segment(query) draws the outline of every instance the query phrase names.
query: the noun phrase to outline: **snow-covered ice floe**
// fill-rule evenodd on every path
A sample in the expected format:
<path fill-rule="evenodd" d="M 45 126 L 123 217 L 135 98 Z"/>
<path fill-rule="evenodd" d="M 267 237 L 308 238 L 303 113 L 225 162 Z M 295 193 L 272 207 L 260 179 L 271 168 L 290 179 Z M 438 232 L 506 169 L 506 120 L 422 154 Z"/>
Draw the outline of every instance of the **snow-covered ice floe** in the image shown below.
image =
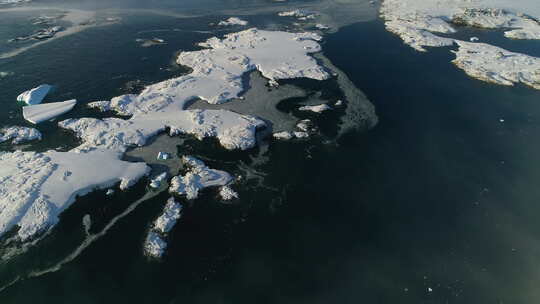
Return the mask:
<path fill-rule="evenodd" d="M 40 233 L 44 232 L 57 223 L 59 214 L 76 200 L 77 195 L 83 195 L 97 188 L 106 189 L 120 182 L 120 189 L 126 189 L 148 173 L 150 169 L 143 163 L 131 163 L 119 160 L 120 154 L 109 151 L 97 150 L 87 153 L 61 152 L 50 151 L 45 153 L 25 152 L 0 153 L 0 236 L 17 227 L 16 238 L 25 241 Z"/>
<path fill-rule="evenodd" d="M 230 186 L 226 185 L 227 186 L 222 186 L 220 189 L 219 194 L 222 200 L 227 201 L 233 200 L 234 199 L 238 199 L 239 197 L 238 193 L 231 188 Z"/>
<path fill-rule="evenodd" d="M 315 19 L 318 15 L 318 13 L 310 10 L 304 9 L 295 9 L 295 10 L 279 12 L 277 16 L 286 17 L 294 17 L 300 20 L 302 20 Z"/>
<path fill-rule="evenodd" d="M 227 185 L 233 181 L 233 177 L 227 172 L 208 168 L 202 161 L 190 156 L 185 156 L 181 159 L 185 166 L 189 168 L 185 175 L 183 175 L 173 177 L 169 191 L 171 193 L 181 195 L 185 195 L 188 200 L 197 198 L 200 190 L 210 187 L 218 187 Z"/>
<path fill-rule="evenodd" d="M 70 111 L 73 109 L 77 102 L 75 99 L 67 101 L 41 104 L 27 106 L 23 107 L 23 117 L 28 121 L 34 124 L 36 124 L 53 119 L 54 118 Z"/>
<path fill-rule="evenodd" d="M 244 26 L 248 24 L 248 21 L 243 20 L 237 17 L 230 17 L 229 19 L 223 20 L 218 23 L 219 26 L 228 26 L 237 25 Z"/>
<path fill-rule="evenodd" d="M 162 184 L 162 183 L 167 177 L 167 172 L 164 172 L 157 176 L 152 179 L 149 185 L 150 187 L 155 189 L 159 188 Z"/>
<path fill-rule="evenodd" d="M 20 101 L 25 103 L 29 105 L 36 105 L 41 103 L 47 94 L 48 94 L 52 87 L 50 85 L 44 84 L 29 90 L 22 93 L 17 97 L 17 101 Z"/>
<path fill-rule="evenodd" d="M 37 140 L 42 140 L 42 135 L 37 129 L 25 127 L 17 126 L 13 126 L 11 127 L 7 127 L 0 130 L 0 143 L 5 142 L 11 140 L 14 145 L 20 144 L 26 142 Z"/>
<path fill-rule="evenodd" d="M 167 245 L 165 239 L 167 235 L 172 229 L 181 216 L 182 209 L 182 205 L 173 198 L 171 196 L 167 201 L 162 213 L 154 222 L 151 229 L 148 234 L 144 244 L 144 248 L 145 254 L 155 258 L 160 258 L 165 252 Z"/>
<path fill-rule="evenodd" d="M 426 51 L 425 47 L 435 47 L 450 46 L 457 42 L 460 48 L 456 55 L 455 64 L 466 71 L 468 75 L 486 81 L 508 85 L 521 82 L 539 90 L 538 79 L 540 66 L 537 58 L 522 54 L 514 53 L 486 44 L 472 44 L 459 40 L 440 36 L 436 34 L 451 34 L 457 32 L 453 25 L 463 25 L 491 29 L 504 29 L 506 37 L 516 39 L 540 39 L 540 7 L 536 0 L 511 1 L 504 0 L 384 0 L 380 11 L 387 30 L 396 34 L 407 44 L 419 51 Z M 511 56 L 499 56 L 504 53 Z"/>

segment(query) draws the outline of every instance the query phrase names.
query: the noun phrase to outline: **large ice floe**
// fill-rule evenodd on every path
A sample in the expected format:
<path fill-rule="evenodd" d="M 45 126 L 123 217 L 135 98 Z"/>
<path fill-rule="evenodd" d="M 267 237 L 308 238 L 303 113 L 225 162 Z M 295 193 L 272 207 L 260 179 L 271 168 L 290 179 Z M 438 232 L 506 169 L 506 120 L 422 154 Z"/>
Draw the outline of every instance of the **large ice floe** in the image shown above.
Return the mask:
<path fill-rule="evenodd" d="M 214 187 L 225 186 L 233 181 L 233 177 L 228 173 L 220 170 L 210 169 L 199 159 L 189 156 L 185 156 L 181 159 L 185 166 L 189 168 L 186 174 L 173 177 L 169 191 L 171 193 L 179 195 L 185 195 L 187 199 L 194 199 L 198 197 L 199 191 L 209 187 Z"/>
<path fill-rule="evenodd" d="M 15 145 L 31 141 L 38 140 L 42 140 L 42 135 L 37 129 L 25 127 L 17 126 L 11 126 L 13 127 L 8 127 L 0 129 L 0 143 L 5 142 L 11 140 L 11 143 Z"/>
<path fill-rule="evenodd" d="M 53 119 L 54 118 L 70 111 L 74 108 L 77 102 L 75 99 L 67 101 L 48 103 L 43 104 L 31 105 L 23 107 L 23 117 L 28 121 L 34 124 L 36 124 Z"/>
<path fill-rule="evenodd" d="M 88 153 L 62 152 L 56 152 L 52 151 L 43 153 L 27 152 L 0 153 L 0 236 L 16 227 L 16 237 L 22 241 L 28 240 L 37 233 L 44 232 L 58 221 L 58 215 L 72 203 L 78 195 L 83 195 L 97 188 L 109 188 L 120 181 L 120 189 L 126 189 L 147 173 L 149 169 L 144 163 L 130 163 L 119 160 L 119 154 L 111 151 L 96 150 Z"/>
<path fill-rule="evenodd" d="M 433 47 L 450 46 L 457 43 L 461 49 L 456 53 L 457 58 L 453 61 L 458 67 L 465 70 L 468 75 L 482 80 L 504 85 L 512 85 L 520 82 L 537 89 L 540 89 L 540 61 L 536 58 L 511 52 L 486 44 L 478 44 L 472 45 L 466 42 L 442 36 L 439 34 L 451 34 L 456 32 L 454 25 L 463 25 L 489 29 L 504 29 L 506 37 L 516 39 L 540 39 L 540 6 L 536 0 L 511 1 L 505 0 L 384 0 L 380 12 L 385 21 L 386 29 L 396 34 L 407 44 L 419 51 L 426 51 L 425 47 Z M 510 56 L 499 56 L 505 54 Z"/>
<path fill-rule="evenodd" d="M 160 258 L 165 252 L 167 245 L 165 240 L 168 234 L 173 228 L 178 220 L 180 219 L 182 210 L 182 205 L 173 198 L 171 196 L 167 201 L 162 213 L 153 223 L 151 228 L 143 245 L 145 254 L 151 257 Z"/>

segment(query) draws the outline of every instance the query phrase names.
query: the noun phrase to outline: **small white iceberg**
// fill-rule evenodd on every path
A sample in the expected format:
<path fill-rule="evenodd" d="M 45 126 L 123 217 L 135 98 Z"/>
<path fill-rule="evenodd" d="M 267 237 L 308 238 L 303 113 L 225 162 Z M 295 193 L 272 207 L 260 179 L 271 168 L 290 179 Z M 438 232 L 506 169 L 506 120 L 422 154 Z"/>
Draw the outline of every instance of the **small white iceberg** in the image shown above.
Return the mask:
<path fill-rule="evenodd" d="M 74 99 L 69 101 L 51 103 L 32 105 L 23 107 L 23 115 L 24 119 L 34 124 L 37 124 L 49 120 L 72 110 L 75 105 L 78 102 Z"/>
<path fill-rule="evenodd" d="M 301 111 L 310 111 L 316 113 L 321 113 L 328 110 L 331 110 L 331 107 L 326 104 L 322 104 L 318 105 L 308 106 L 303 106 L 298 109 Z"/>
<path fill-rule="evenodd" d="M 165 172 L 161 174 L 152 179 L 150 183 L 150 187 L 156 189 L 160 187 L 162 183 L 167 177 L 167 172 Z"/>
<path fill-rule="evenodd" d="M 171 158 L 171 155 L 169 153 L 165 152 L 158 152 L 157 159 L 158 160 L 167 160 Z"/>
<path fill-rule="evenodd" d="M 17 97 L 17 101 L 25 102 L 25 103 L 29 105 L 33 105 L 40 104 L 51 89 L 53 87 L 47 84 L 44 84 L 37 87 L 22 93 Z"/>

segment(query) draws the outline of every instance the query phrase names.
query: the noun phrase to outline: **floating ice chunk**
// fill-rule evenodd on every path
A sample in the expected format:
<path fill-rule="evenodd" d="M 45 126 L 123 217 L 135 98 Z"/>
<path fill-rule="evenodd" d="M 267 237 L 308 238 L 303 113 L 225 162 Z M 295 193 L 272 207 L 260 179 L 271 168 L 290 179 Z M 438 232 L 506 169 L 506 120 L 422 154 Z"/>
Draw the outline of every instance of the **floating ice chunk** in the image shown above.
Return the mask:
<path fill-rule="evenodd" d="M 313 128 L 313 123 L 312 121 L 308 119 L 304 119 L 304 120 L 299 121 L 296 126 L 299 129 L 304 132 L 307 132 L 312 130 Z"/>
<path fill-rule="evenodd" d="M 276 139 L 281 140 L 289 140 L 294 138 L 294 136 L 293 132 L 287 131 L 283 131 L 281 132 L 273 133 L 273 137 Z"/>
<path fill-rule="evenodd" d="M 248 22 L 237 17 L 231 17 L 226 20 L 221 21 L 217 24 L 220 26 L 224 26 L 239 25 L 244 26 L 248 24 Z"/>
<path fill-rule="evenodd" d="M 0 129 L 0 143 L 5 141 L 12 140 L 12 144 L 17 145 L 26 142 L 36 140 L 42 140 L 42 135 L 37 129 L 25 127 L 15 126 L 5 128 Z"/>
<path fill-rule="evenodd" d="M 320 24 L 316 24 L 315 27 L 320 30 L 327 30 L 331 28 L 327 25 L 323 24 L 318 23 Z"/>
<path fill-rule="evenodd" d="M 157 258 L 161 258 L 164 253 L 167 247 L 167 244 L 158 233 L 150 231 L 145 241 L 144 246 L 144 250 L 146 254 L 152 257 Z"/>
<path fill-rule="evenodd" d="M 170 232 L 176 223 L 179 218 L 181 217 L 182 205 L 175 200 L 173 197 L 169 198 L 165 207 L 164 208 L 163 213 L 154 221 L 153 229 L 161 234 L 166 234 Z"/>
<path fill-rule="evenodd" d="M 17 97 L 17 101 L 25 102 L 26 104 L 31 105 L 36 105 L 41 103 L 52 87 L 50 85 L 44 84 L 37 87 L 22 93 Z"/>
<path fill-rule="evenodd" d="M 309 11 L 311 10 L 301 9 L 295 9 L 295 10 L 279 12 L 277 16 L 286 17 L 295 17 L 299 19 L 300 20 L 314 19 L 318 14 L 317 12 Z"/>
<path fill-rule="evenodd" d="M 328 110 L 331 110 L 331 107 L 326 104 L 322 104 L 318 105 L 308 106 L 303 106 L 298 109 L 301 111 L 310 111 L 316 113 L 321 113 Z"/>
<path fill-rule="evenodd" d="M 167 177 L 167 172 L 165 172 L 161 174 L 152 179 L 150 183 L 150 187 L 156 189 L 160 187 L 162 183 Z"/>
<path fill-rule="evenodd" d="M 71 111 L 77 102 L 75 99 L 66 101 L 27 106 L 23 107 L 23 117 L 28 121 L 32 123 L 37 124 L 54 118 L 67 112 Z"/>
<path fill-rule="evenodd" d="M 106 193 L 107 196 L 110 196 L 114 194 L 116 192 L 112 189 L 108 189 Z"/>
<path fill-rule="evenodd" d="M 220 189 L 219 194 L 222 199 L 226 201 L 228 201 L 234 199 L 238 199 L 239 197 L 238 193 L 235 191 L 229 186 L 222 186 Z"/>
<path fill-rule="evenodd" d="M 479 41 L 479 38 L 478 37 L 472 37 L 469 39 L 471 42 L 475 42 Z"/>
<path fill-rule="evenodd" d="M 343 100 L 337 100 L 334 105 L 335 107 L 339 107 L 343 105 Z"/>
<path fill-rule="evenodd" d="M 125 189 L 133 184 L 148 172 L 149 168 L 143 163 L 131 163 L 119 160 L 120 155 L 114 152 L 97 150 L 87 153 L 61 152 L 50 151 L 45 153 L 25 152 L 0 153 L 0 237 L 17 226 L 16 236 L 20 241 L 25 241 L 47 230 L 57 223 L 59 214 L 73 203 L 77 196 L 86 194 L 96 189 L 108 188 L 120 181 L 120 189 Z"/>
<path fill-rule="evenodd" d="M 169 153 L 165 152 L 158 152 L 157 159 L 158 160 L 167 160 L 171 158 L 171 155 Z"/>
<path fill-rule="evenodd" d="M 202 161 L 192 157 L 183 157 L 182 159 L 183 163 L 190 167 L 186 175 L 173 177 L 169 191 L 170 193 L 174 193 L 180 195 L 185 195 L 189 200 L 197 198 L 199 191 L 205 188 L 212 187 L 224 186 L 230 183 L 234 179 L 229 173 L 222 171 L 208 168 Z"/>

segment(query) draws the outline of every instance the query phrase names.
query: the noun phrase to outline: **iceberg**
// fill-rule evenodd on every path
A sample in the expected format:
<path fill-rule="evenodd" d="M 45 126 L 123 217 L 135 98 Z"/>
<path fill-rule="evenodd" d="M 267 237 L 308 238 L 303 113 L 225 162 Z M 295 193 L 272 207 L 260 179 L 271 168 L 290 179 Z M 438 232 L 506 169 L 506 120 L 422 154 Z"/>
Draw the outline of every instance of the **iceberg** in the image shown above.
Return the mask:
<path fill-rule="evenodd" d="M 326 104 L 322 104 L 318 105 L 308 106 L 303 106 L 298 109 L 301 111 L 310 111 L 316 113 L 321 113 L 328 110 L 331 110 L 332 108 Z"/>
<path fill-rule="evenodd" d="M 52 86 L 45 84 L 44 84 L 29 90 L 22 93 L 17 97 L 17 101 L 25 102 L 26 104 L 31 105 L 36 105 L 41 103 L 52 87 Z"/>
<path fill-rule="evenodd" d="M 23 117 L 28 121 L 34 124 L 37 124 L 54 118 L 67 112 L 71 111 L 77 102 L 74 98 L 73 100 L 70 100 L 62 102 L 58 102 L 27 106 L 23 107 Z"/>
<path fill-rule="evenodd" d="M 158 152 L 157 159 L 158 160 L 167 160 L 171 158 L 171 155 L 169 153 L 165 152 Z"/>
<path fill-rule="evenodd" d="M 150 183 L 150 187 L 156 189 L 160 187 L 162 183 L 167 177 L 167 172 L 165 172 L 161 174 L 152 179 Z"/>
<path fill-rule="evenodd" d="M 220 26 L 228 26 L 237 25 L 244 26 L 248 24 L 248 22 L 237 17 L 231 17 L 226 20 L 221 21 L 217 24 Z"/>
<path fill-rule="evenodd" d="M 22 143 L 37 140 L 42 140 L 42 135 L 37 129 L 25 127 L 15 126 L 5 128 L 0 129 L 0 143 L 10 140 L 12 140 L 12 144 L 16 145 Z"/>
<path fill-rule="evenodd" d="M 239 197 L 238 193 L 231 188 L 231 187 L 227 185 L 220 188 L 219 194 L 223 201 L 229 201 L 233 199 L 238 199 Z"/>

